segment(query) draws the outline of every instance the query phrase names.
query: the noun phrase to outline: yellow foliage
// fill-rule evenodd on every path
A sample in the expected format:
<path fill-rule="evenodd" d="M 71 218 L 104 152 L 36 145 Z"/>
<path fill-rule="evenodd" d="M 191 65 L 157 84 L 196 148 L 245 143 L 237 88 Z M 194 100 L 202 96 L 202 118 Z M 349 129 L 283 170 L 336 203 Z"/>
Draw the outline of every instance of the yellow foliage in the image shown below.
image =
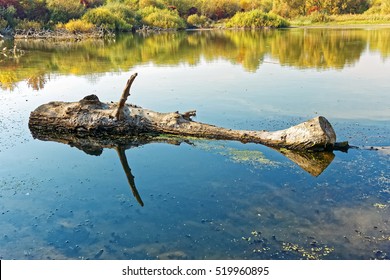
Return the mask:
<path fill-rule="evenodd" d="M 89 22 L 83 21 L 85 20 L 76 19 L 78 20 L 71 20 L 67 23 L 62 26 L 69 32 L 76 33 L 74 32 L 85 33 L 91 32 L 95 29 L 95 25 Z"/>

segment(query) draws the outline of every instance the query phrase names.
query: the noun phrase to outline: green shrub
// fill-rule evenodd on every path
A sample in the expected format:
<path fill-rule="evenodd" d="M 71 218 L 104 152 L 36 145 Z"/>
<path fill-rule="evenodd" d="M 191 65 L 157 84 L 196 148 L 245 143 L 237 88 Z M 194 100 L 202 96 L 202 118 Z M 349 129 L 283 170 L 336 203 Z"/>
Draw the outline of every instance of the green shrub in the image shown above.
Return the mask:
<path fill-rule="evenodd" d="M 8 25 L 8 23 L 5 19 L 1 18 L 0 19 L 0 32 L 3 28 L 4 30 Z"/>
<path fill-rule="evenodd" d="M 139 0 L 106 0 L 106 4 L 108 5 L 111 4 L 115 4 L 117 3 L 126 5 L 129 8 L 134 11 L 138 10 L 139 8 Z"/>
<path fill-rule="evenodd" d="M 156 10 L 148 14 L 144 17 L 142 18 L 142 22 L 146 24 L 147 25 L 164 29 L 183 29 L 187 26 L 186 25 L 185 21 L 179 16 L 177 12 L 172 11 L 165 9 L 156 9 Z"/>
<path fill-rule="evenodd" d="M 234 16 L 238 11 L 240 11 L 239 1 L 229 0 L 202 0 L 201 3 L 201 10 L 202 14 L 213 20 L 217 20 L 224 19 Z"/>
<path fill-rule="evenodd" d="M 43 29 L 43 24 L 40 22 L 34 21 L 30 21 L 26 19 L 18 21 L 18 22 L 16 26 L 17 29 L 28 30 L 30 29 L 37 30 Z"/>
<path fill-rule="evenodd" d="M 151 14 L 155 12 L 157 12 L 161 11 L 161 9 L 156 7 L 150 6 L 143 8 L 138 11 L 138 13 L 142 19 L 143 18 L 146 17 Z"/>
<path fill-rule="evenodd" d="M 123 3 L 117 2 L 112 2 L 103 7 L 107 9 L 113 14 L 124 21 L 128 24 L 133 25 L 131 26 L 139 25 L 141 18 L 131 7 Z"/>
<path fill-rule="evenodd" d="M 277 28 L 288 27 L 289 23 L 281 17 L 271 13 L 265 13 L 260 10 L 256 9 L 248 12 L 239 12 L 235 15 L 226 23 L 226 27 L 251 28 L 272 27 Z"/>
<path fill-rule="evenodd" d="M 15 18 L 17 10 L 13 7 L 15 6 L 10 6 L 6 7 L 0 7 L 0 19 L 2 19 L 6 21 L 7 22 L 7 26 L 12 27 L 14 27 L 16 23 Z"/>
<path fill-rule="evenodd" d="M 56 23 L 60 22 L 65 23 L 72 19 L 80 18 L 85 12 L 85 8 L 82 4 L 81 6 L 79 0 L 66 0 L 68 1 L 60 0 L 47 0 L 47 8 L 49 9 L 50 13 L 50 20 L 55 23 Z"/>
<path fill-rule="evenodd" d="M 310 22 L 313 23 L 325 23 L 331 21 L 331 20 L 330 16 L 325 13 L 317 11 L 316 11 L 312 13 L 307 17 Z"/>
<path fill-rule="evenodd" d="M 139 0 L 139 8 L 142 9 L 150 6 L 155 7 L 161 9 L 163 9 L 165 6 L 161 1 L 157 0 Z"/>
<path fill-rule="evenodd" d="M 198 14 L 194 14 L 189 16 L 188 16 L 187 20 L 188 24 L 193 26 L 200 27 L 206 27 L 208 24 L 208 18 L 202 15 L 203 16 L 196 15 Z"/>
<path fill-rule="evenodd" d="M 79 19 L 75 20 L 72 20 L 65 24 L 62 24 L 62 26 L 58 26 L 58 27 L 62 27 L 69 32 L 74 33 L 87 33 L 91 32 L 96 28 L 94 24 L 87 22 L 84 20 Z"/>
<path fill-rule="evenodd" d="M 255 9 L 259 9 L 263 11 L 264 12 L 269 12 L 272 10 L 273 6 L 273 0 L 240 0 L 239 3 L 239 4 L 241 11 L 249 11 Z"/>
<path fill-rule="evenodd" d="M 389 15 L 390 13 L 390 0 L 373 0 L 371 5 L 369 9 L 364 13 L 368 14 L 374 14 Z"/>
<path fill-rule="evenodd" d="M 132 25 L 127 23 L 116 15 L 111 12 L 110 10 L 105 7 L 97 7 L 99 8 L 92 9 L 85 13 L 82 19 L 99 27 L 101 27 L 105 28 L 109 30 L 122 31 L 128 31 L 132 29 Z"/>

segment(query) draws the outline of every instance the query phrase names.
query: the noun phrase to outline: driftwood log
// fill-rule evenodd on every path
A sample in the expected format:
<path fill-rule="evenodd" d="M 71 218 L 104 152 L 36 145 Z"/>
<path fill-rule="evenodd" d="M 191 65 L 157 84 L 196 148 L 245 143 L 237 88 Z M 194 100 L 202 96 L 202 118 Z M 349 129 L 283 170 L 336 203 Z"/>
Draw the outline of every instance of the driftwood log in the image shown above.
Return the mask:
<path fill-rule="evenodd" d="M 130 104 L 125 104 L 130 93 L 130 88 L 137 74 L 133 74 L 128 81 L 119 103 L 102 103 L 96 95 L 90 95 L 77 102 L 51 102 L 40 106 L 30 114 L 29 125 L 31 131 L 46 133 L 54 132 L 59 133 L 68 133 L 83 137 L 87 136 L 100 137 L 110 137 L 114 138 L 150 134 L 167 134 L 215 139 L 257 143 L 273 147 L 297 150 L 310 150 L 317 151 L 332 150 L 336 143 L 336 135 L 331 125 L 324 117 L 320 116 L 286 129 L 271 132 L 265 131 L 234 130 L 194 121 L 191 118 L 196 115 L 195 110 L 183 113 L 176 112 L 168 113 L 161 113 L 146 109 Z"/>

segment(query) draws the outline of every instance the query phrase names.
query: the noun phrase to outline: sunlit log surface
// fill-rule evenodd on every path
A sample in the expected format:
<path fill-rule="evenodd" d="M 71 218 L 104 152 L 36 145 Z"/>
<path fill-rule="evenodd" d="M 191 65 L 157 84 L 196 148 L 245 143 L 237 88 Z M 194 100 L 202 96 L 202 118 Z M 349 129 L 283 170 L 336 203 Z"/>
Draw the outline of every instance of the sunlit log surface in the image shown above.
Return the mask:
<path fill-rule="evenodd" d="M 30 129 L 37 131 L 71 133 L 81 136 L 110 137 L 131 136 L 146 134 L 168 134 L 215 139 L 257 143 L 273 147 L 285 148 L 295 150 L 309 150 L 320 151 L 333 149 L 336 141 L 336 135 L 331 125 L 326 118 L 320 116 L 283 130 L 273 131 L 264 131 L 236 130 L 214 126 L 209 124 L 193 121 L 192 117 L 196 115 L 195 111 L 181 113 L 177 112 L 165 113 L 157 112 L 134 105 L 125 103 L 129 95 L 130 87 L 137 74 L 134 74 L 127 83 L 119 103 L 102 103 L 96 95 L 90 95 L 77 102 L 51 102 L 40 106 L 30 114 L 29 125 Z"/>

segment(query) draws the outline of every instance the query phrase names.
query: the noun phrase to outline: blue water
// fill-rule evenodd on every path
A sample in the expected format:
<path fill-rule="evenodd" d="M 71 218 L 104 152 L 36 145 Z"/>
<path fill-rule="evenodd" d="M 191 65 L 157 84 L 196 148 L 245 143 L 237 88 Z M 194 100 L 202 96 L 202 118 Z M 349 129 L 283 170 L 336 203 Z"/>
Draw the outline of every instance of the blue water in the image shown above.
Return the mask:
<path fill-rule="evenodd" d="M 0 259 L 378 259 L 388 259 L 390 255 L 390 169 L 388 149 L 380 148 L 390 146 L 390 79 L 390 61 L 381 57 L 377 52 L 366 49 L 354 64 L 335 69 L 303 68 L 277 64 L 271 56 L 257 70 L 251 71 L 224 59 L 204 60 L 195 65 L 167 65 L 141 64 L 125 70 L 100 74 L 92 80 L 89 76 L 54 74 L 41 91 L 35 91 L 20 80 L 12 90 L 0 90 L 0 145 Z M 261 145 L 191 139 L 191 144 L 152 143 L 126 150 L 127 159 L 144 206 L 139 204 L 132 194 L 116 150 L 106 148 L 100 156 L 89 155 L 78 149 L 64 144 L 33 139 L 27 126 L 29 113 L 40 104 L 55 100 L 73 101 L 93 92 L 104 101 L 117 100 L 127 78 L 134 72 L 140 73 L 132 88 L 131 102 L 158 111 L 169 111 L 197 109 L 198 121 L 239 129 L 282 129 L 317 115 L 325 115 L 333 125 L 339 141 L 348 140 L 351 145 L 380 147 L 378 151 L 351 149 L 346 153 L 335 151 L 335 158 L 319 176 L 315 177 L 278 152 Z"/>

